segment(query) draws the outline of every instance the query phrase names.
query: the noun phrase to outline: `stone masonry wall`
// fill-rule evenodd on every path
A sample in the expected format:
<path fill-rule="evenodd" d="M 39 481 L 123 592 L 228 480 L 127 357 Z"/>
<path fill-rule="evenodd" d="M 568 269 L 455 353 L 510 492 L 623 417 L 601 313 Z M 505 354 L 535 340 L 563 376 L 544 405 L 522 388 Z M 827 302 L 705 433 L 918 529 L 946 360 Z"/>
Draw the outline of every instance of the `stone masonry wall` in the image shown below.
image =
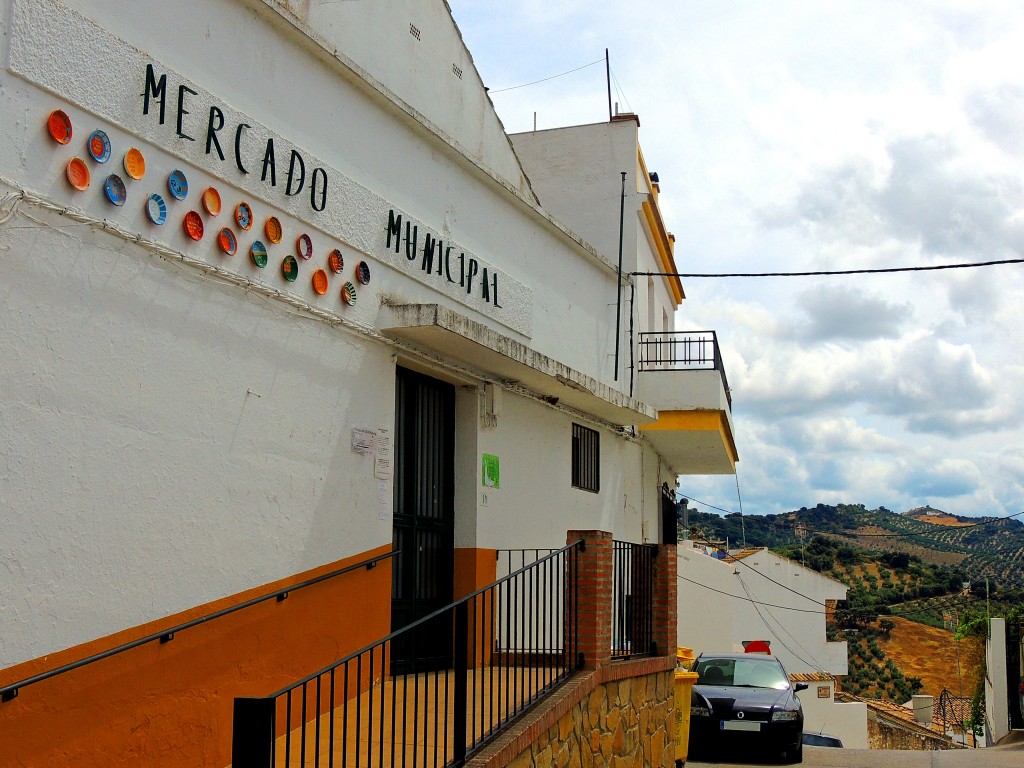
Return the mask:
<path fill-rule="evenodd" d="M 594 689 L 528 747 L 509 763 L 510 768 L 671 768 L 675 765 L 672 714 L 674 690 L 673 672 L 668 671 L 596 685 Z"/>
<path fill-rule="evenodd" d="M 868 734 L 870 749 L 900 750 L 916 750 L 920 751 L 939 750 L 958 748 L 949 738 L 935 734 L 931 735 L 901 727 L 880 720 L 868 718 Z"/>

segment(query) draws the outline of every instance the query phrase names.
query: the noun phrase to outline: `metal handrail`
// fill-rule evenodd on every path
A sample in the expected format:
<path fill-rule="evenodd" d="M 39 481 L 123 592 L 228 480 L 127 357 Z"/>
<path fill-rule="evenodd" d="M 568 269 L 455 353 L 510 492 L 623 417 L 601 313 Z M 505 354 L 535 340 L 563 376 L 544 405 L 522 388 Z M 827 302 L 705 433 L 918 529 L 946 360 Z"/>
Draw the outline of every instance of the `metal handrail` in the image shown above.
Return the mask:
<path fill-rule="evenodd" d="M 585 543 L 580 540 L 562 549 L 554 550 L 548 555 L 530 563 L 488 585 L 401 628 L 392 632 L 383 638 L 349 654 L 345 657 L 326 666 L 270 694 L 267 698 L 276 698 L 300 687 L 367 652 L 376 647 L 392 641 L 395 637 L 431 621 L 449 612 L 460 604 L 464 604 L 492 589 L 508 582 L 533 567 L 545 561 L 551 560 L 572 547 L 581 546 Z"/>
<path fill-rule="evenodd" d="M 176 633 L 266 601 L 275 598 L 279 601 L 286 599 L 289 593 L 361 568 L 372 569 L 378 562 L 395 556 L 401 552 L 395 550 L 390 552 L 275 591 L 267 594 L 160 631 L 71 663 L 66 664 L 0 688 L 0 701 L 7 702 L 17 697 L 20 689 L 158 640 L 162 643 L 172 641 Z"/>
<path fill-rule="evenodd" d="M 448 768 L 461 764 L 568 679 L 584 664 L 578 641 L 578 553 L 585 549 L 579 540 L 536 561 L 266 696 L 235 698 L 231 763 L 238 768 L 272 765 L 335 765 L 398 766 L 413 768 Z M 363 764 L 359 752 L 367 750 Z"/>

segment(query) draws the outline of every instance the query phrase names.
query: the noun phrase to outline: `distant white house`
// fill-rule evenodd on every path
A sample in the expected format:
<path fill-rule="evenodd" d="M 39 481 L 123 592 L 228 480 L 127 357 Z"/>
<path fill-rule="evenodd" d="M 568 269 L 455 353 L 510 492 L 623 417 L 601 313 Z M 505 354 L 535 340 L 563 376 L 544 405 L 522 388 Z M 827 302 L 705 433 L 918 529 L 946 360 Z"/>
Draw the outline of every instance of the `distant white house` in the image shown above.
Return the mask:
<path fill-rule="evenodd" d="M 771 653 L 779 658 L 794 680 L 808 683 L 809 689 L 800 695 L 805 711 L 805 730 L 838 736 L 848 748 L 867 748 L 867 713 L 863 703 L 835 703 L 835 677 L 847 675 L 847 642 L 829 642 L 826 638 L 826 617 L 837 601 L 846 599 L 847 586 L 766 549 L 746 549 L 724 555 L 717 549 L 685 540 L 678 545 L 678 644 L 693 648 L 694 652 L 743 651 L 745 642 L 768 641 Z"/>

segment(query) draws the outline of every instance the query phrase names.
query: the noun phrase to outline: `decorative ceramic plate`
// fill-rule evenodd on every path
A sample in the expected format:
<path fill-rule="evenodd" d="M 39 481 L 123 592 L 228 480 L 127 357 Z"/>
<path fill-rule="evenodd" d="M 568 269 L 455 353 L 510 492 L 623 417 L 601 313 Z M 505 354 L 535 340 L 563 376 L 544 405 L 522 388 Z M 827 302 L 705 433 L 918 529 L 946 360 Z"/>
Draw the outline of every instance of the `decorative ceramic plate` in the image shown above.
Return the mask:
<path fill-rule="evenodd" d="M 329 281 L 326 271 L 322 269 L 317 269 L 314 273 L 312 279 L 312 285 L 315 292 L 319 295 L 324 295 L 327 293 L 329 286 Z"/>
<path fill-rule="evenodd" d="M 343 287 L 341 293 L 341 297 L 345 304 L 350 305 L 355 305 L 356 301 L 356 287 L 350 282 L 346 282 Z"/>
<path fill-rule="evenodd" d="M 178 200 L 184 200 L 187 196 L 189 187 L 187 179 L 183 172 L 179 170 L 174 170 L 169 174 L 167 183 L 169 191 L 174 198 Z"/>
<path fill-rule="evenodd" d="M 218 242 L 222 251 L 228 255 L 234 255 L 237 251 L 237 239 L 229 227 L 223 227 L 218 234 Z"/>
<path fill-rule="evenodd" d="M 90 181 L 90 175 L 89 168 L 82 159 L 78 157 L 74 157 L 69 162 L 66 168 L 66 175 L 70 184 L 79 191 L 83 191 L 89 187 Z"/>
<path fill-rule="evenodd" d="M 202 219 L 198 212 L 194 211 L 189 211 L 186 215 L 183 222 L 184 229 L 187 235 L 193 240 L 198 241 L 202 239 L 204 232 L 204 227 Z"/>
<path fill-rule="evenodd" d="M 110 159 L 111 153 L 111 144 L 109 138 L 105 132 L 101 130 L 96 130 L 91 133 L 86 142 L 88 151 L 91 157 L 98 163 L 105 163 Z"/>
<path fill-rule="evenodd" d="M 165 223 L 167 216 L 167 208 L 166 203 L 161 195 L 154 193 L 149 196 L 146 203 L 146 212 L 148 217 L 154 224 L 161 225 Z"/>
<path fill-rule="evenodd" d="M 343 271 L 344 263 L 343 256 L 339 249 L 333 249 L 328 258 L 328 266 L 334 273 L 339 274 Z"/>
<path fill-rule="evenodd" d="M 313 247 L 311 239 L 308 234 L 303 234 L 296 240 L 296 250 L 298 255 L 305 260 L 309 260 L 313 254 Z"/>
<path fill-rule="evenodd" d="M 264 229 L 268 240 L 274 244 L 280 243 L 283 235 L 283 230 L 280 222 L 276 217 L 272 216 L 266 220 Z"/>
<path fill-rule="evenodd" d="M 72 125 L 69 116 L 63 111 L 58 109 L 53 111 L 49 116 L 47 122 L 47 127 L 51 136 L 58 144 L 65 145 L 69 143 L 72 137 Z"/>
<path fill-rule="evenodd" d="M 202 204 L 207 213 L 213 216 L 218 216 L 222 209 L 221 198 L 216 188 L 212 187 L 208 187 L 204 192 L 202 196 Z"/>
<path fill-rule="evenodd" d="M 268 260 L 268 254 L 264 245 L 261 241 L 257 240 L 252 243 L 250 250 L 250 255 L 253 262 L 257 267 L 262 268 L 266 267 Z"/>
<path fill-rule="evenodd" d="M 294 256 L 289 255 L 283 258 L 281 269 L 283 277 L 289 282 L 293 282 L 297 279 L 299 270 L 297 261 Z"/>
<path fill-rule="evenodd" d="M 107 177 L 104 186 L 106 195 L 110 202 L 116 206 L 122 206 L 126 200 L 126 188 L 123 180 L 117 174 L 112 174 Z"/>
<path fill-rule="evenodd" d="M 146 168 L 145 159 L 141 151 L 133 147 L 128 150 L 123 159 L 123 164 L 125 171 L 130 178 L 137 180 L 142 179 L 145 174 Z"/>
<path fill-rule="evenodd" d="M 356 269 L 356 275 L 359 282 L 363 285 L 367 285 L 370 281 L 370 270 L 368 264 L 364 261 L 360 261 Z"/>
<path fill-rule="evenodd" d="M 239 227 L 243 230 L 249 230 L 253 224 L 253 215 L 251 207 L 246 202 L 240 202 L 235 209 L 235 219 Z"/>

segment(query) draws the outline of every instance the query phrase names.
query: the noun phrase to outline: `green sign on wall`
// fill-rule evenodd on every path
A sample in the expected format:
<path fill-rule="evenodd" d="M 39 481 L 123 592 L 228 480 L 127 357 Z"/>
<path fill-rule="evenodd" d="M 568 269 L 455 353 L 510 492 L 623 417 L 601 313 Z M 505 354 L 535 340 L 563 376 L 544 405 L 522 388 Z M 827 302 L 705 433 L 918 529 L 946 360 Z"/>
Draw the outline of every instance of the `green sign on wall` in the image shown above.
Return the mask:
<path fill-rule="evenodd" d="M 482 486 L 490 488 L 500 488 L 499 456 L 484 453 L 482 456 Z"/>

